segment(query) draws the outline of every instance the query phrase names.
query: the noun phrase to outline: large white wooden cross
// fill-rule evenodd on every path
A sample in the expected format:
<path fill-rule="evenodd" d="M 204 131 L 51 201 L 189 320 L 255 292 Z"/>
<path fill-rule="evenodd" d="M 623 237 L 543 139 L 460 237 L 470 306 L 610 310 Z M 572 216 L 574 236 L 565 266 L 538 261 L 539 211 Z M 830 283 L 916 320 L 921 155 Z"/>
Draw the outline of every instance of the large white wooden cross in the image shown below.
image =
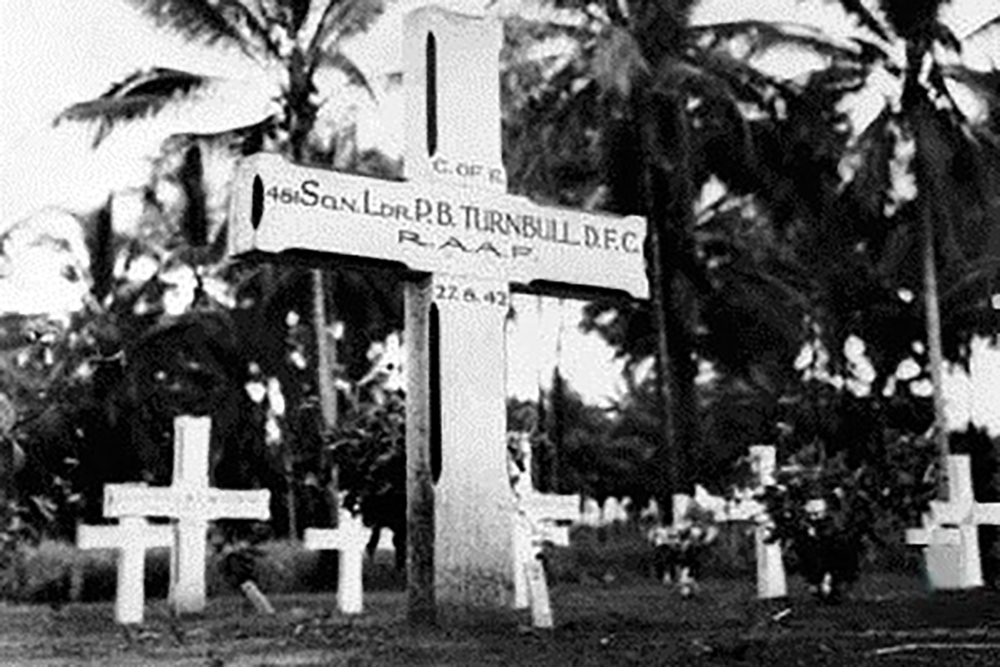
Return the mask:
<path fill-rule="evenodd" d="M 981 525 L 1000 525 L 1000 503 L 976 503 L 974 496 L 971 474 L 971 464 L 969 455 L 950 455 L 947 460 L 947 476 L 949 491 L 948 502 L 931 501 L 929 511 L 923 515 L 923 527 L 906 530 L 906 544 L 924 546 L 925 566 L 928 582 L 932 588 L 941 590 L 974 588 L 984 585 L 977 528 Z"/>
<path fill-rule="evenodd" d="M 117 551 L 117 583 L 114 610 L 115 621 L 120 624 L 137 624 L 143 622 L 145 597 L 145 558 L 147 549 L 172 546 L 173 532 L 171 526 L 164 524 L 152 524 L 142 517 L 127 516 L 122 518 L 117 525 L 79 525 L 77 535 L 77 547 L 82 550 L 103 549 Z"/>
<path fill-rule="evenodd" d="M 144 517 L 165 517 L 174 519 L 169 598 L 170 605 L 176 613 L 198 613 L 204 611 L 206 598 L 205 576 L 207 528 L 210 521 L 223 518 L 265 520 L 269 519 L 269 490 L 222 490 L 209 487 L 208 461 L 211 420 L 206 417 L 178 417 L 175 422 L 173 479 L 170 487 L 156 487 L 132 484 L 106 485 L 104 491 L 104 516 L 111 518 Z"/>
<path fill-rule="evenodd" d="M 229 232 L 230 254 L 373 261 L 406 271 L 407 433 L 410 615 L 434 614 L 435 599 L 461 606 L 506 606 L 511 602 L 513 569 L 510 560 L 510 492 L 506 474 L 504 334 L 512 287 L 527 291 L 570 288 L 617 292 L 643 299 L 648 295 L 643 252 L 646 224 L 640 217 L 621 218 L 537 205 L 525 198 L 508 195 L 501 153 L 499 63 L 502 29 L 498 19 L 461 15 L 430 6 L 410 12 L 404 20 L 405 162 L 406 182 L 392 182 L 300 167 L 273 155 L 254 155 L 242 161 L 233 190 Z"/>

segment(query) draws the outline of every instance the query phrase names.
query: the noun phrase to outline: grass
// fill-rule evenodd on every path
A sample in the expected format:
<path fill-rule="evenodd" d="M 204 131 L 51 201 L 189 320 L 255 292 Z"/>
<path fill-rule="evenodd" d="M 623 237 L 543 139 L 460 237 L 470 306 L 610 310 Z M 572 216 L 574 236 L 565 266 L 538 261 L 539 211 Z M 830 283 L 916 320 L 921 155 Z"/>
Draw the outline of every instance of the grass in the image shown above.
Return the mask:
<path fill-rule="evenodd" d="M 487 667 L 493 665 L 777 665 L 1000 664 L 1000 596 L 994 590 L 931 596 L 912 572 L 866 572 L 843 605 L 828 606 L 813 600 L 798 577 L 789 578 L 789 598 L 776 601 L 756 601 L 750 537 L 738 529 L 722 536 L 707 563 L 700 593 L 693 599 L 683 601 L 674 589 L 655 583 L 649 572 L 649 548 L 637 527 L 618 525 L 600 529 L 575 528 L 571 548 L 547 550 L 556 629 L 547 632 L 531 629 L 529 612 L 503 609 L 481 614 L 441 607 L 437 627 L 414 629 L 405 624 L 407 599 L 401 574 L 393 569 L 392 553 L 382 552 L 365 566 L 365 612 L 357 617 L 338 614 L 332 593 L 336 576 L 336 554 L 309 552 L 293 541 L 264 543 L 253 574 L 278 611 L 272 616 L 259 616 L 222 575 L 217 553 L 208 565 L 209 602 L 204 615 L 174 618 L 164 599 L 168 569 L 165 549 L 148 554 L 146 620 L 141 626 L 125 630 L 113 622 L 114 560 L 109 552 L 82 552 L 64 543 L 46 542 L 24 552 L 18 575 L 24 600 L 50 603 L 0 605 L 0 664 L 37 665 L 158 665 L 212 667 L 291 665 L 418 665 Z M 80 602 L 67 603 L 76 571 Z"/>
<path fill-rule="evenodd" d="M 929 596 L 915 578 L 902 575 L 874 575 L 865 579 L 847 602 L 832 606 L 814 602 L 796 577 L 790 581 L 790 598 L 779 601 L 755 601 L 752 581 L 708 579 L 698 597 L 682 601 L 672 589 L 648 582 L 596 581 L 554 584 L 552 592 L 556 629 L 547 632 L 530 629 L 528 613 L 502 609 L 488 617 L 468 615 L 428 628 L 410 628 L 405 623 L 406 595 L 401 590 L 366 593 L 364 613 L 356 617 L 338 614 L 331 594 L 278 594 L 271 596 L 278 613 L 272 616 L 257 615 L 245 601 L 230 595 L 211 599 L 204 615 L 174 618 L 161 600 L 149 603 L 144 625 L 127 630 L 114 625 L 109 603 L 0 606 L 0 664 L 37 665 L 156 665 L 216 667 L 291 665 L 433 665 L 437 667 L 512 665 L 548 666 L 629 665 L 852 665 L 993 665 L 1000 659 L 1000 595 L 989 591 Z M 935 648 L 943 644 L 952 646 L 946 653 Z"/>

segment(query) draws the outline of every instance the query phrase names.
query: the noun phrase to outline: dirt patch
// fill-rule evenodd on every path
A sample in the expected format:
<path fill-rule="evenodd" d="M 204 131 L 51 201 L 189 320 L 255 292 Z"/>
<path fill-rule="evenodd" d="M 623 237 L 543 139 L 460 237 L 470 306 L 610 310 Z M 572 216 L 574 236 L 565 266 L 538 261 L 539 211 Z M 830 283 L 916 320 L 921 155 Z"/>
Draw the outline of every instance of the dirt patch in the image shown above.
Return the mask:
<path fill-rule="evenodd" d="M 405 623 L 405 595 L 401 592 L 378 592 L 367 596 L 365 614 L 348 618 L 335 612 L 334 595 L 274 596 L 275 616 L 259 617 L 241 598 L 213 598 L 204 616 L 172 619 L 161 600 L 150 603 L 144 625 L 127 629 L 114 625 L 111 604 L 0 606 L 0 664 L 34 666 L 102 665 L 241 666 L 396 665 L 473 666 L 506 665 L 810 665 L 1000 665 L 1000 594 L 990 591 L 943 595 L 926 595 L 914 578 L 870 577 L 841 605 L 825 605 L 811 599 L 796 581 L 788 601 L 755 601 L 751 584 L 743 581 L 708 581 L 695 599 L 684 600 L 665 587 L 646 582 L 566 584 L 552 591 L 558 627 L 548 633 L 531 629 L 527 612 L 506 611 L 482 615 L 447 614 L 454 621 L 431 629 L 410 629 Z"/>

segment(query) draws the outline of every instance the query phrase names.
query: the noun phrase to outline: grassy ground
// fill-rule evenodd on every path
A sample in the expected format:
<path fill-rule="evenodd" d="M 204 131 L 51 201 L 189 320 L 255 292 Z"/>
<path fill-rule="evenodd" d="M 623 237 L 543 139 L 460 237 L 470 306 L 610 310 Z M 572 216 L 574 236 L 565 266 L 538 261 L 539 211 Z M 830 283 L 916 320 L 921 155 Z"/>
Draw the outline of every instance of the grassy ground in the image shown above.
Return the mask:
<path fill-rule="evenodd" d="M 406 601 L 401 574 L 393 570 L 391 554 L 383 553 L 365 568 L 365 614 L 348 618 L 336 612 L 333 563 L 290 542 L 265 544 L 254 575 L 278 611 L 274 616 L 258 616 L 219 572 L 217 558 L 208 564 L 210 601 L 204 616 L 171 618 L 163 599 L 168 569 L 164 552 L 147 558 L 148 603 L 144 625 L 126 630 L 113 623 L 114 562 L 109 554 L 79 552 L 68 545 L 47 544 L 30 552 L 19 575 L 22 602 L 0 605 L 0 665 L 53 666 L 100 665 L 241 666 L 314 665 L 552 666 L 571 665 L 834 665 L 1000 665 L 1000 593 L 989 591 L 932 596 L 923 590 L 917 571 L 918 554 L 902 552 L 892 573 L 872 574 L 872 566 L 845 602 L 832 607 L 815 602 L 793 576 L 788 600 L 762 602 L 755 599 L 750 545 L 738 532 L 725 537 L 706 563 L 706 578 L 698 596 L 687 601 L 649 577 L 649 549 L 637 529 L 621 526 L 606 529 L 574 531 L 572 548 L 551 551 L 549 562 L 556 627 L 553 631 L 534 631 L 528 612 L 501 611 L 483 615 L 444 609 L 437 628 L 416 630 L 405 625 Z M 67 603 L 73 571 L 79 573 L 80 602 Z"/>
<path fill-rule="evenodd" d="M 913 576 L 869 576 L 841 605 L 829 606 L 814 602 L 794 579 L 789 600 L 762 602 L 754 599 L 752 585 L 747 581 L 708 580 L 697 598 L 682 601 L 671 589 L 649 582 L 591 582 L 557 584 L 552 591 L 557 627 L 552 631 L 532 630 L 527 612 L 502 611 L 488 616 L 467 615 L 434 629 L 412 630 L 405 625 L 405 594 L 397 590 L 368 594 L 365 613 L 354 618 L 337 614 L 333 595 L 282 595 L 271 598 L 278 611 L 274 616 L 257 616 L 243 599 L 229 596 L 211 599 L 205 616 L 172 619 L 161 600 L 148 605 L 146 624 L 127 631 L 114 624 L 110 603 L 0 606 L 0 665 L 171 665 L 176 666 L 377 665 L 687 665 L 1000 665 L 1000 594 L 993 592 L 927 595 Z"/>

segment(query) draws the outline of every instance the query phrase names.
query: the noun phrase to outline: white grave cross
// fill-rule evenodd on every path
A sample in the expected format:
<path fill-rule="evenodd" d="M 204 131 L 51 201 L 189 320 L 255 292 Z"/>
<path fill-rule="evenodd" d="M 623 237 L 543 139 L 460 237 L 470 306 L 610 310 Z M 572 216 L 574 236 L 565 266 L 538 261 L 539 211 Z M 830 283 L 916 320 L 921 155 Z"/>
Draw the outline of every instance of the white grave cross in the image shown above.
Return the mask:
<path fill-rule="evenodd" d="M 923 517 L 923 527 L 906 531 L 906 544 L 924 546 L 925 566 L 929 582 L 932 587 L 940 590 L 973 588 L 984 585 L 981 563 L 978 530 L 979 525 L 1000 525 L 1000 503 L 976 503 L 974 496 L 971 475 L 971 462 L 968 455 L 949 455 L 947 462 L 947 477 L 950 497 L 947 502 L 931 501 L 929 511 Z"/>
<path fill-rule="evenodd" d="M 143 517 L 122 517 L 117 525 L 79 525 L 77 533 L 77 547 L 83 550 L 100 549 L 115 550 L 117 554 L 117 583 L 114 610 L 115 621 L 120 624 L 137 624 L 143 621 L 145 597 L 144 586 L 146 550 L 153 548 L 171 546 L 173 539 L 173 528 L 164 524 L 151 524 Z"/>
<path fill-rule="evenodd" d="M 363 611 L 363 553 L 372 532 L 364 527 L 360 517 L 356 517 L 342 508 L 339 514 L 338 527 L 334 529 L 308 528 L 304 534 L 305 548 L 311 550 L 335 550 L 339 551 L 337 597 L 339 610 L 346 614 L 357 614 Z"/>
<path fill-rule="evenodd" d="M 762 599 L 781 598 L 787 596 L 787 584 L 780 543 L 767 541 L 771 530 L 770 521 L 765 512 L 757 515 L 757 525 L 755 529 L 755 541 L 758 597 Z M 751 462 L 762 489 L 775 483 L 774 475 L 776 468 L 776 451 L 773 445 L 755 445 L 750 447 Z"/>
<path fill-rule="evenodd" d="M 548 542 L 557 546 L 569 546 L 569 523 L 579 518 L 581 502 L 580 495 L 563 495 L 538 493 L 532 483 L 531 445 L 526 436 L 521 436 L 519 444 L 523 457 L 524 472 L 518 472 L 514 486 L 515 499 L 513 532 L 514 592 L 514 609 L 532 608 L 533 627 L 548 628 L 554 627 L 547 583 L 543 565 L 539 559 L 544 543 Z"/>
<path fill-rule="evenodd" d="M 172 484 L 168 487 L 154 487 L 139 485 L 106 485 L 104 492 L 104 515 L 110 518 L 158 516 L 173 519 L 173 546 L 171 555 L 170 604 L 177 613 L 200 613 L 205 609 L 206 591 L 205 585 L 206 535 L 209 521 L 223 518 L 265 520 L 269 518 L 269 490 L 222 490 L 209 487 L 208 463 L 211 420 L 206 417 L 178 417 L 175 421 L 174 464 Z"/>
<path fill-rule="evenodd" d="M 646 221 L 540 206 L 522 197 L 508 195 L 501 153 L 499 64 L 502 30 L 500 20 L 455 14 L 432 6 L 408 13 L 404 21 L 406 183 L 391 182 L 296 166 L 270 154 L 245 158 L 236 177 L 231 204 L 229 247 L 230 256 L 334 257 L 397 267 L 407 274 L 407 453 L 410 526 L 410 606 L 433 607 L 433 600 L 415 601 L 428 584 L 427 566 L 411 557 L 430 553 L 427 543 L 433 543 L 433 595 L 460 606 L 507 607 L 513 587 L 510 564 L 509 491 L 506 472 L 504 332 L 512 285 L 532 292 L 553 287 L 620 292 L 641 299 L 648 295 L 643 254 Z M 433 507 L 433 536 L 424 535 L 430 528 L 428 507 Z"/>

